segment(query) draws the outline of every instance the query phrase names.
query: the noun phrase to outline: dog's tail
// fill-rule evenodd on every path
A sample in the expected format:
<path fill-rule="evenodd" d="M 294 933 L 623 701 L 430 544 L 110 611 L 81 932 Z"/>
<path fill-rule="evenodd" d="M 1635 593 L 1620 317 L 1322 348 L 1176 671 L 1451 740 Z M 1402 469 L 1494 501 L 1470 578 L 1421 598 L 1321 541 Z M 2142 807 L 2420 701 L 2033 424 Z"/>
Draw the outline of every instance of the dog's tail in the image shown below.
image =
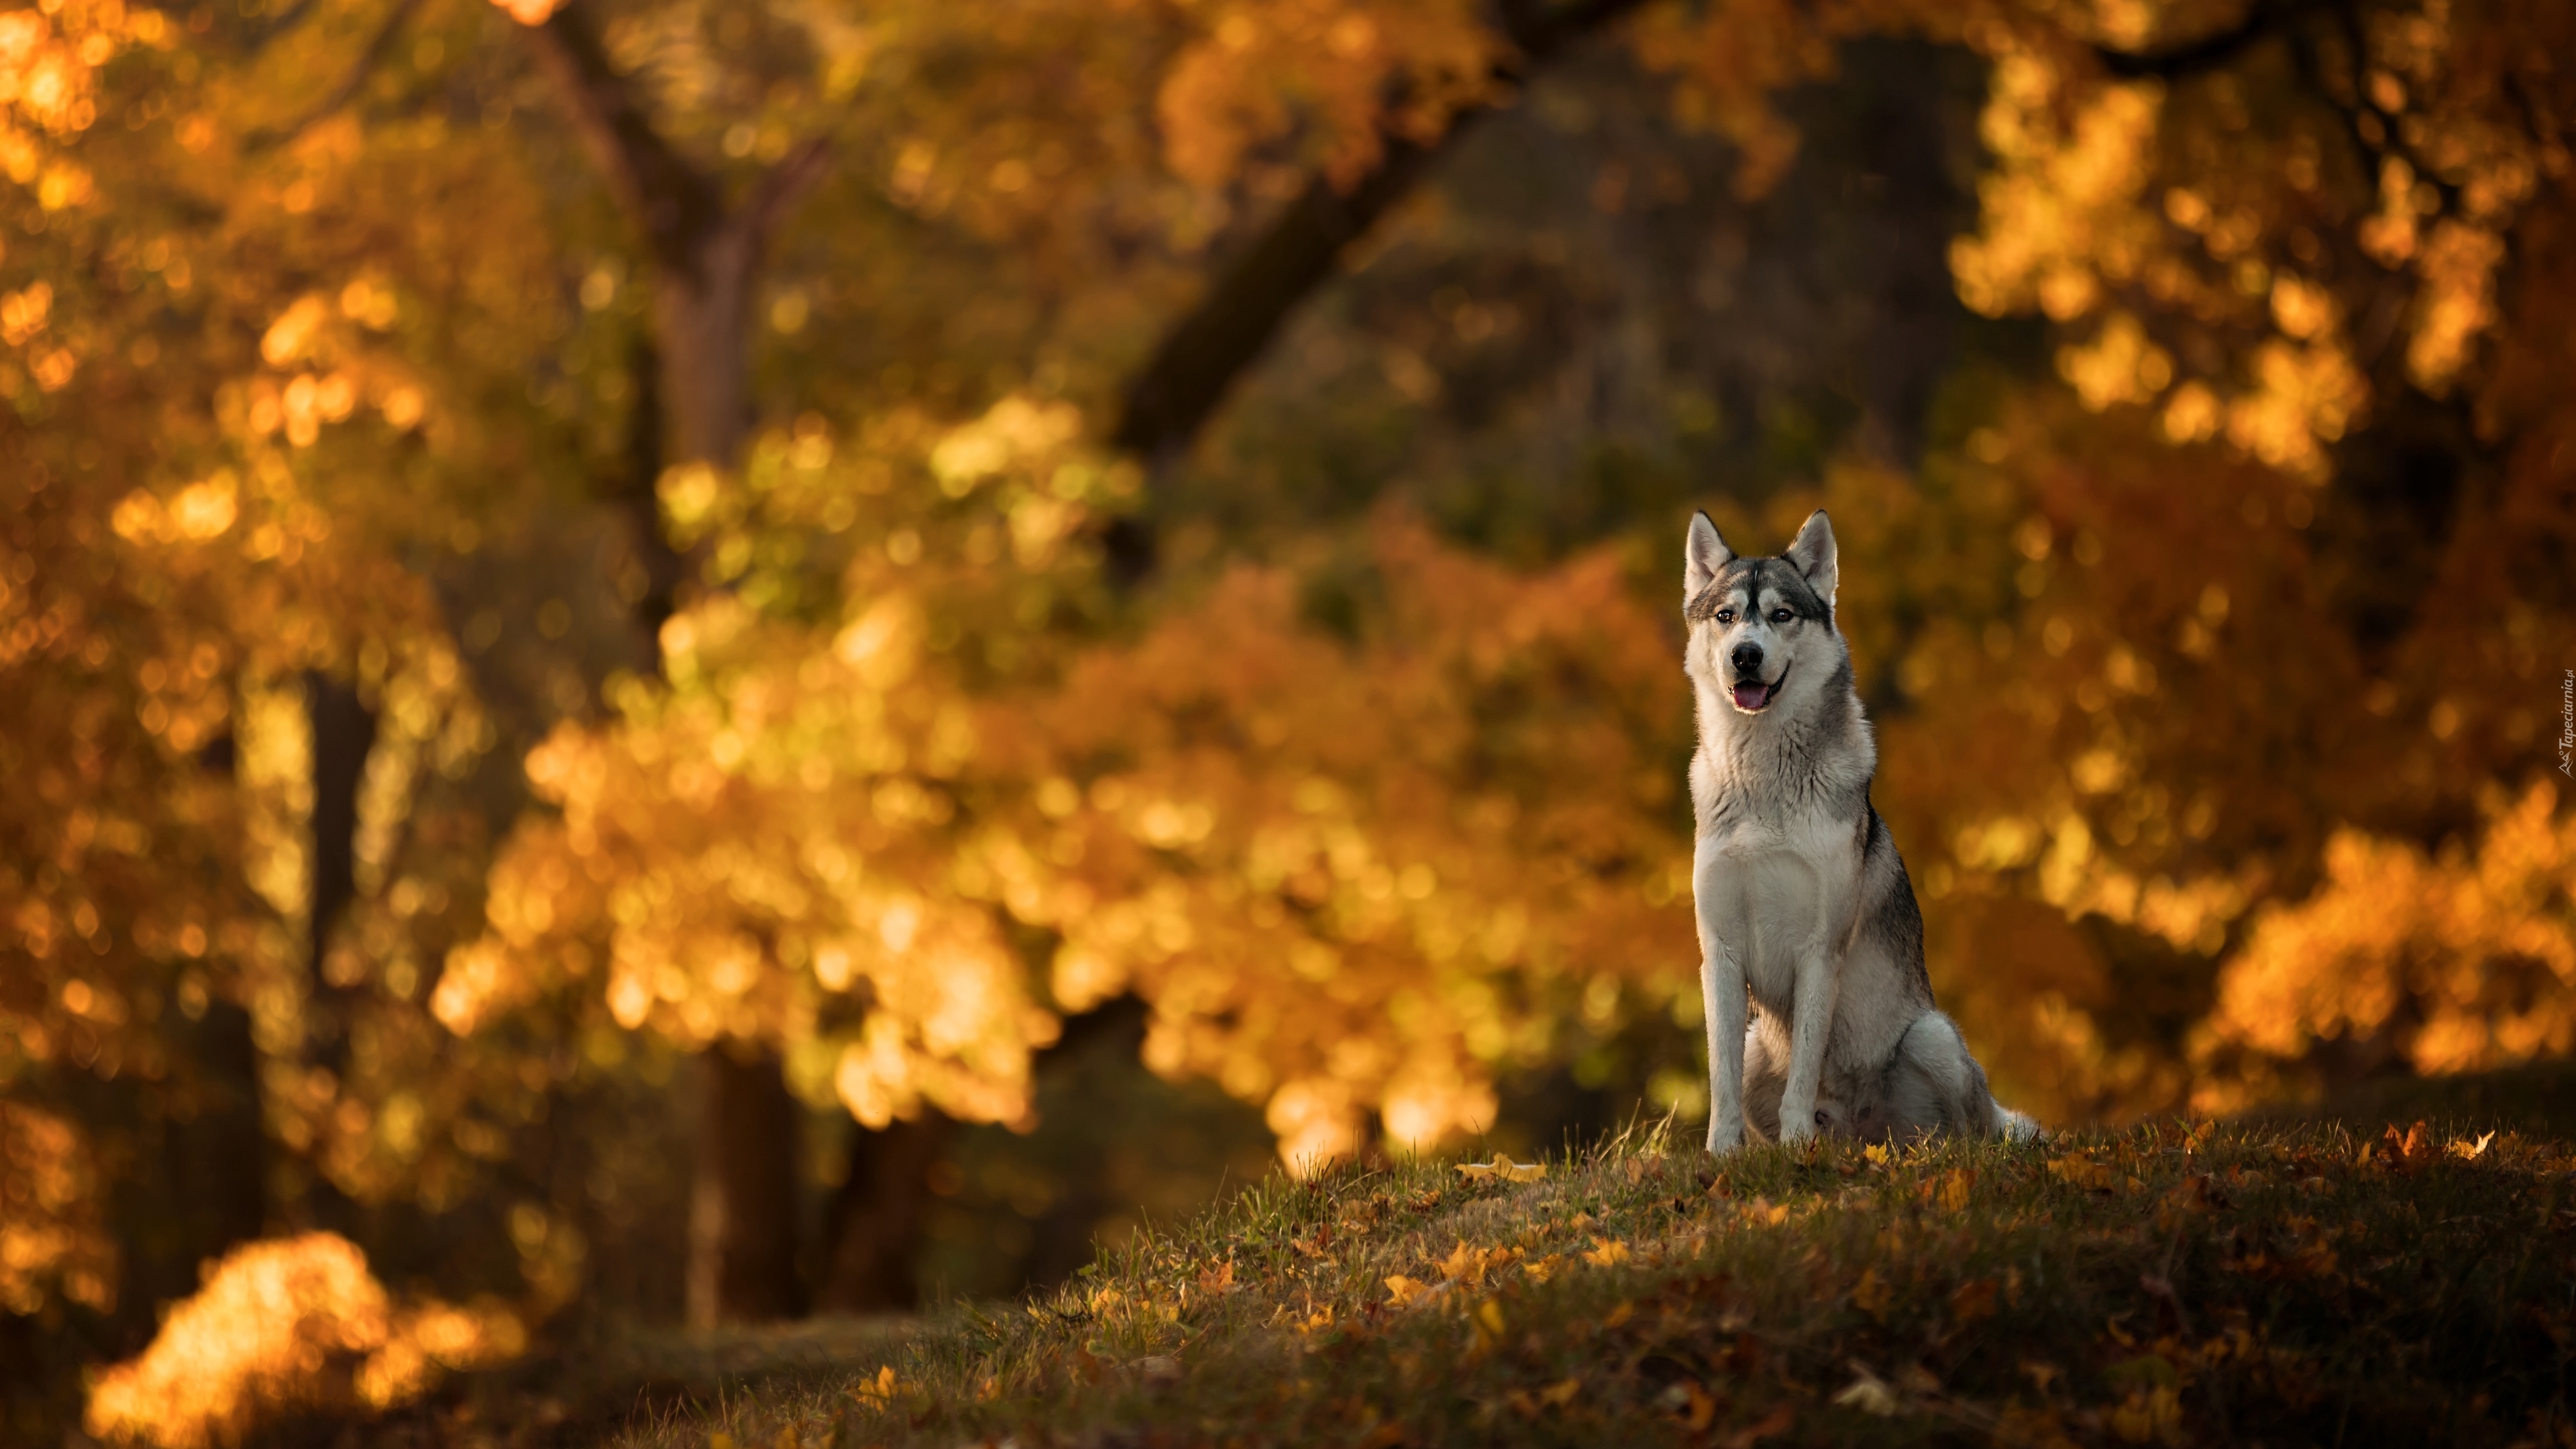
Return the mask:
<path fill-rule="evenodd" d="M 1939 1128 L 1977 1139 L 2010 1133 L 1992 1096 L 1984 1072 L 1969 1051 L 1956 1024 L 1943 1013 L 1933 1009 L 1916 1018 L 1899 1042 L 1898 1061 L 1901 1075 L 1912 1079 L 1899 1084 L 1900 1095 L 1913 1097 L 1916 1118 L 1937 1121 Z"/>

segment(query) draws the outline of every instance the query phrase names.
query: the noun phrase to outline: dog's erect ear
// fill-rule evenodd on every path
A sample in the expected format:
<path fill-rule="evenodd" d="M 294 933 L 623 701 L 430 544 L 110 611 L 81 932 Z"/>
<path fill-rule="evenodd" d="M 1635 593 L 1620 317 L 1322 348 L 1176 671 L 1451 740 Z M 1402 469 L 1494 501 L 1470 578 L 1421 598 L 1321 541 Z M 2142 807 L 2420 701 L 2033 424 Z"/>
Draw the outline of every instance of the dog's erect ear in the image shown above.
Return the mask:
<path fill-rule="evenodd" d="M 1723 541 L 1713 523 L 1705 512 L 1697 512 L 1691 521 L 1686 539 L 1685 603 L 1699 595 L 1712 581 L 1719 570 L 1737 556 Z"/>
<path fill-rule="evenodd" d="M 1838 576 L 1836 548 L 1825 510 L 1819 509 L 1809 517 L 1784 556 L 1796 567 L 1828 608 L 1833 604 Z"/>

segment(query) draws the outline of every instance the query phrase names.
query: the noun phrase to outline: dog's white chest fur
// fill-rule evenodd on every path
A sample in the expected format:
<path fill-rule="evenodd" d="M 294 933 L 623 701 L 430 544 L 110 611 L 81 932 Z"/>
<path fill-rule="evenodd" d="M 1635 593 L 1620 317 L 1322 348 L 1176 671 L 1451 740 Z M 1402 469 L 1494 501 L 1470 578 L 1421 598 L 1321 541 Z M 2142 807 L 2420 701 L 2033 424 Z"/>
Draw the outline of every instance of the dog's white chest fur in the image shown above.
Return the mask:
<path fill-rule="evenodd" d="M 1753 996 L 1766 1010 L 1788 1016 L 1792 1008 L 1800 960 L 1832 949 L 1831 933 L 1849 920 L 1854 838 L 1850 824 L 1808 813 L 1784 822 L 1743 821 L 1699 838 L 1693 889 L 1701 917 L 1739 964 Z"/>

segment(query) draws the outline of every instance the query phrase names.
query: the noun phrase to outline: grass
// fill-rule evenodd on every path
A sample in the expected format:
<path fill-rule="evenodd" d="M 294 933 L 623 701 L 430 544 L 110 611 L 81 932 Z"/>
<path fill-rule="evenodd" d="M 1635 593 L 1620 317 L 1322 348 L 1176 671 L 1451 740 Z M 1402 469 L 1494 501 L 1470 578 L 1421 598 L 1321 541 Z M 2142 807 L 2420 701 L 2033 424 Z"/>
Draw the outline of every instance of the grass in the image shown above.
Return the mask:
<path fill-rule="evenodd" d="M 820 1323 L 777 1332 L 587 1344 L 457 1388 L 404 1416 L 327 1435 L 348 1443 L 566 1443 L 640 1449 L 815 1449 L 819 1446 L 1704 1445 L 1955 1442 L 2576 1445 L 2568 1376 L 2576 1321 L 2576 1154 L 2548 1112 L 2492 1135 L 2460 1125 L 2360 1131 L 2329 1121 L 2171 1123 L 2022 1144 L 1757 1148 L 1719 1160 L 1657 1131 L 1637 1131 L 1517 1183 L 1428 1162 L 1262 1183 L 1200 1219 L 1112 1250 L 1065 1291 L 1019 1304 L 958 1305 L 918 1321 Z"/>
<path fill-rule="evenodd" d="M 1062 1293 L 1017 1306 L 958 1308 L 909 1330 L 856 1324 L 760 1341 L 827 1345 L 798 1365 L 735 1363 L 756 1379 L 670 1397 L 601 1437 L 637 1449 L 825 1445 L 1270 1445 L 1920 1443 L 2570 1443 L 2568 1334 L 2576 1324 L 2576 1163 L 2562 1143 L 2507 1134 L 2477 1142 L 2431 1129 L 2373 1139 L 2330 1125 L 2185 1128 L 2178 1124 L 2027 1146 L 1948 1144 L 1891 1153 L 1843 1146 L 1753 1150 L 1720 1162 L 1651 1134 L 1632 1135 L 1526 1183 L 1470 1182 L 1440 1163 L 1265 1184 L 1187 1228 L 1140 1237 Z"/>

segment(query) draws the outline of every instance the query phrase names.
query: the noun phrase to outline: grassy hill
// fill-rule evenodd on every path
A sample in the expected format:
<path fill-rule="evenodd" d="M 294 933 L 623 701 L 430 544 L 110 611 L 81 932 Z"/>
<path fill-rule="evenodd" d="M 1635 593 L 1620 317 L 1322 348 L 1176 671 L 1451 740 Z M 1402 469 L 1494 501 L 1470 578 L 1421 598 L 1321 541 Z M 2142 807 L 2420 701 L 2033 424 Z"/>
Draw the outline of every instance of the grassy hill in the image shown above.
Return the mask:
<path fill-rule="evenodd" d="M 1138 1237 L 1055 1296 L 1006 1307 L 959 1307 L 915 1324 L 827 1324 L 724 1340 L 600 1346 L 534 1380 L 491 1381 L 366 1438 L 615 1443 L 655 1449 L 840 1445 L 1734 1445 L 1858 1442 L 2576 1444 L 2568 1376 L 2576 1307 L 2576 1163 L 2553 1103 L 2494 1135 L 2433 1126 L 2360 1132 L 2332 1122 L 2169 1124 L 2026 1145 L 1758 1148 L 1721 1161 L 1650 1130 L 1519 1177 L 1424 1163 L 1263 1184 L 1194 1224 Z"/>

